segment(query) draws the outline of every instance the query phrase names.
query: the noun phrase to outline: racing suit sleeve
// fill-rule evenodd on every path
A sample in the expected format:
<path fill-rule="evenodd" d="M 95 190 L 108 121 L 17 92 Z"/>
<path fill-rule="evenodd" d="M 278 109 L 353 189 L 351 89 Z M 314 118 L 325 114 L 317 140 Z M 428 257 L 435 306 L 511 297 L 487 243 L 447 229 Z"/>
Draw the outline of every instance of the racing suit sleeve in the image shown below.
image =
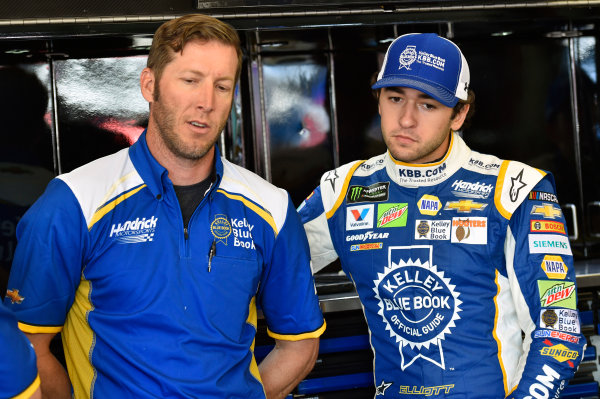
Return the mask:
<path fill-rule="evenodd" d="M 338 258 L 338 254 L 334 248 L 322 199 L 320 185 L 306 198 L 298 208 L 298 212 L 306 233 L 310 247 L 311 263 L 312 272 L 316 273 Z"/>
<path fill-rule="evenodd" d="M 527 199 L 522 202 L 510 218 L 505 246 L 506 268 L 519 323 L 525 335 L 524 349 L 515 378 L 519 383 L 507 397 L 511 398 L 557 398 L 573 376 L 581 360 L 586 342 L 580 327 L 574 265 L 564 218 L 556 198 L 553 177 L 548 174 L 530 192 Z M 515 373 L 514 369 L 506 373 Z M 519 380 L 518 372 L 522 373 Z"/>
<path fill-rule="evenodd" d="M 21 329 L 28 333 L 55 333 L 61 331 L 67 314 L 73 302 L 76 290 L 80 282 L 84 259 L 85 243 L 88 237 L 87 227 L 80 207 L 74 195 L 66 183 L 59 179 L 54 179 L 49 184 L 44 193 L 25 214 L 17 226 L 17 237 L 18 241 L 10 276 L 5 300 L 5 304 L 15 312 Z"/>

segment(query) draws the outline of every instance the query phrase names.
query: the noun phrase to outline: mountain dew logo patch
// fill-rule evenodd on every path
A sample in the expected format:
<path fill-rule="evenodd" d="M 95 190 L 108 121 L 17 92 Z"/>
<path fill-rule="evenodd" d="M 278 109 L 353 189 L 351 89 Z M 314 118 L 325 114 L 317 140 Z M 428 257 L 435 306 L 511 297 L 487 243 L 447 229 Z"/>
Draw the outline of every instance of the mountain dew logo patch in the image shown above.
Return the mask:
<path fill-rule="evenodd" d="M 540 297 L 540 303 L 541 307 L 555 307 L 557 306 L 570 309 L 576 309 L 576 304 L 575 283 L 567 281 L 538 280 L 538 286 Z"/>
<path fill-rule="evenodd" d="M 396 227 L 402 227 L 406 226 L 407 221 L 407 217 L 408 203 L 387 203 L 385 204 L 379 204 L 377 210 L 378 214 L 377 219 L 377 228 Z"/>
<path fill-rule="evenodd" d="M 397 263 L 391 261 L 378 276 L 374 283 L 375 298 L 379 301 L 379 313 L 390 336 L 399 346 L 399 350 L 402 358 L 401 369 L 404 370 L 419 358 L 429 361 L 445 370 L 444 356 L 442 344 L 446 334 L 450 334 L 459 316 L 461 301 L 455 287 L 440 269 L 426 261 L 423 263 L 419 260 L 414 261 L 410 259 L 406 261 L 400 259 Z"/>

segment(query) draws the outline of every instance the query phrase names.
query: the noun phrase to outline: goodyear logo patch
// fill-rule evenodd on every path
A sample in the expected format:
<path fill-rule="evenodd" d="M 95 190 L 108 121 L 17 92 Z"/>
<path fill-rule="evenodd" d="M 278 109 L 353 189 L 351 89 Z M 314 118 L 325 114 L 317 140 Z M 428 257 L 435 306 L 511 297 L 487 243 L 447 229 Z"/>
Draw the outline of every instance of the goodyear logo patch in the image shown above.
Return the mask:
<path fill-rule="evenodd" d="M 407 203 L 389 203 L 378 205 L 377 228 L 397 227 L 401 227 L 406 226 L 408 205 Z"/>
<path fill-rule="evenodd" d="M 230 223 L 226 215 L 216 214 L 214 219 L 210 226 L 210 230 L 217 242 L 225 243 L 223 244 L 227 245 L 227 238 L 232 234 L 232 228 Z"/>
<path fill-rule="evenodd" d="M 568 270 L 568 268 L 565 264 L 560 256 L 556 255 L 546 255 L 542 261 L 541 266 L 548 278 L 560 280 L 565 278 Z"/>
<path fill-rule="evenodd" d="M 563 344 L 556 344 L 551 346 L 542 348 L 540 351 L 541 355 L 545 356 L 549 356 L 562 363 L 563 362 L 576 359 L 579 355 L 577 351 L 573 351 L 568 348 Z"/>
<path fill-rule="evenodd" d="M 357 244 L 351 245 L 350 250 L 352 251 L 371 250 L 382 249 L 384 243 L 380 242 L 378 243 L 373 243 Z"/>
<path fill-rule="evenodd" d="M 562 307 L 570 309 L 576 309 L 576 302 L 575 283 L 566 281 L 538 280 L 538 286 L 540 297 L 540 303 L 541 307 Z"/>
<path fill-rule="evenodd" d="M 354 185 L 349 187 L 346 199 L 347 203 L 376 202 L 387 201 L 389 193 L 389 182 L 377 182 L 377 183 L 367 186 Z"/>
<path fill-rule="evenodd" d="M 442 207 L 442 203 L 440 202 L 438 197 L 431 195 L 425 195 L 422 196 L 417 203 L 418 208 L 421 214 L 435 216 Z"/>
<path fill-rule="evenodd" d="M 538 232 L 555 233 L 566 234 L 565 226 L 562 222 L 542 220 L 530 220 L 530 232 Z"/>

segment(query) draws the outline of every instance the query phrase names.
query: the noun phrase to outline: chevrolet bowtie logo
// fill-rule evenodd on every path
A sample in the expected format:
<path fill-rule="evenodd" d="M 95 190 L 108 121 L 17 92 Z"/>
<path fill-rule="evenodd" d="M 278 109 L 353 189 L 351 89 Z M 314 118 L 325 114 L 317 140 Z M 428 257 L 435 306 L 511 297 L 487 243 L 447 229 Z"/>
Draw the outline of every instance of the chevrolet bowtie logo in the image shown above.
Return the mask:
<path fill-rule="evenodd" d="M 552 204 L 545 203 L 542 205 L 534 205 L 531 212 L 532 215 L 541 215 L 547 218 L 553 219 L 561 216 L 562 212 L 560 208 Z"/>
<path fill-rule="evenodd" d="M 6 297 L 11 299 L 11 303 L 15 304 L 13 303 L 21 304 L 25 298 L 20 295 L 18 289 L 8 289 L 6 292 Z"/>
<path fill-rule="evenodd" d="M 446 202 L 445 210 L 456 210 L 461 213 L 469 213 L 473 210 L 482 210 L 488 205 L 481 203 L 474 202 L 471 200 L 460 200 L 458 201 Z"/>

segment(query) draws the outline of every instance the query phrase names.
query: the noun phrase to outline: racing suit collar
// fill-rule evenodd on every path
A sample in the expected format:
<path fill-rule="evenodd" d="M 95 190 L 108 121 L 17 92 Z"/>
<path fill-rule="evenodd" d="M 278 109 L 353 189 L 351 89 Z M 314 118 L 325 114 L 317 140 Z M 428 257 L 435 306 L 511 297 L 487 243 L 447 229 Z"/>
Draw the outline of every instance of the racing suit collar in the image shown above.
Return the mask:
<path fill-rule="evenodd" d="M 418 164 L 407 163 L 395 160 L 388 151 L 385 158 L 386 171 L 397 184 L 408 187 L 429 186 L 435 185 L 445 180 L 457 171 L 469 158 L 470 150 L 459 135 L 454 132 L 451 135 L 451 139 L 448 151 L 442 159 L 434 163 Z"/>
<path fill-rule="evenodd" d="M 149 149 L 146 140 L 146 129 L 129 149 L 129 156 L 134 166 L 147 186 L 155 197 L 159 195 L 163 198 L 167 186 L 172 188 L 172 183 L 168 176 L 168 171 L 154 158 Z M 214 169 L 211 176 L 217 175 L 212 181 L 217 183 L 212 185 L 211 190 L 218 184 L 223 173 L 223 166 L 221 158 L 221 154 L 218 145 L 215 145 L 215 156 Z"/>

